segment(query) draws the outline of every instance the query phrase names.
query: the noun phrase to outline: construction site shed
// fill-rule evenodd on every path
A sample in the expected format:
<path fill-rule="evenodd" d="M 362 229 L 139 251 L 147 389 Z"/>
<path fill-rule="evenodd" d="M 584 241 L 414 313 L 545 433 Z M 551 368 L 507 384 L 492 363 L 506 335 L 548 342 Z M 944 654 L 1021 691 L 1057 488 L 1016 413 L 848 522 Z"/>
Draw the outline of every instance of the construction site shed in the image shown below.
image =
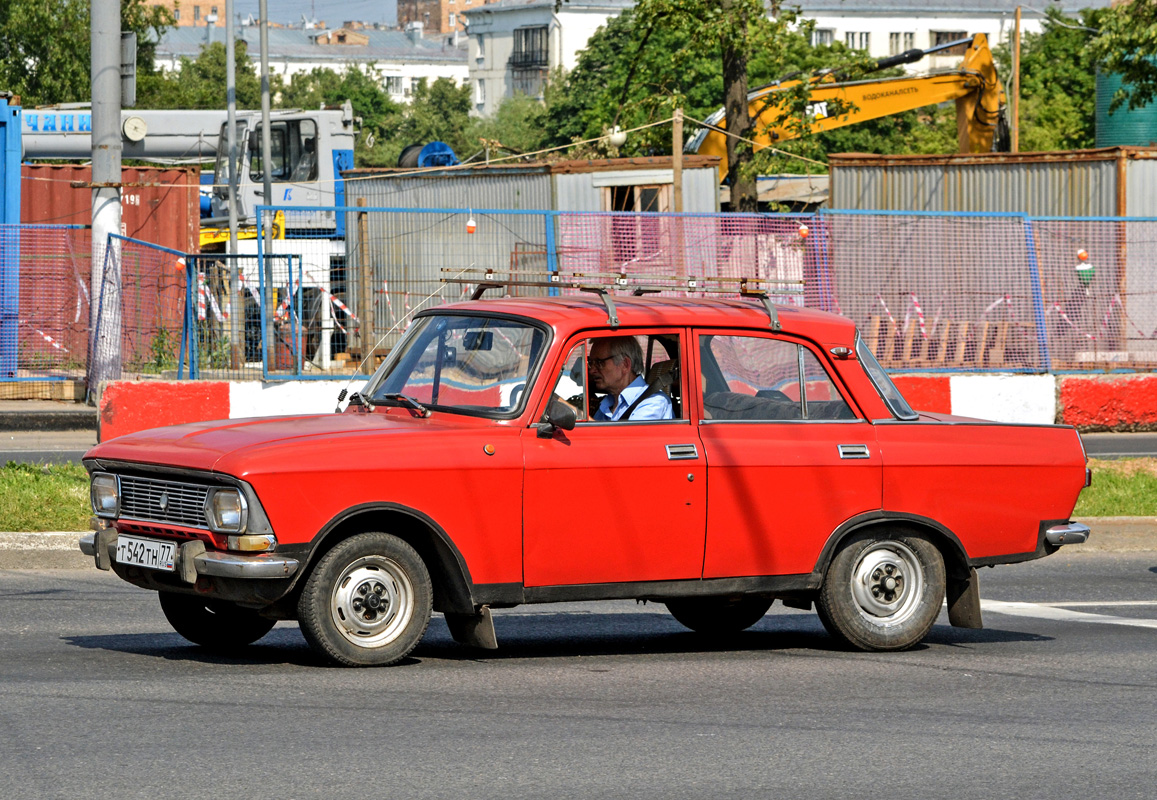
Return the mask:
<path fill-rule="evenodd" d="M 1025 213 L 1033 216 L 1136 217 L 1157 217 L 1157 195 L 1151 188 L 1157 184 L 1157 148 L 1115 147 L 1097 149 L 1054 152 L 889 156 L 858 154 L 834 154 L 830 156 L 831 209 L 923 212 Z"/>
<path fill-rule="evenodd" d="M 432 170 L 392 169 L 361 169 L 342 172 L 346 180 L 348 205 L 387 208 L 468 208 L 572 212 L 629 211 L 674 212 L 674 173 L 672 157 L 517 163 L 468 164 Z M 717 157 L 684 156 L 682 174 L 683 212 L 718 212 Z"/>

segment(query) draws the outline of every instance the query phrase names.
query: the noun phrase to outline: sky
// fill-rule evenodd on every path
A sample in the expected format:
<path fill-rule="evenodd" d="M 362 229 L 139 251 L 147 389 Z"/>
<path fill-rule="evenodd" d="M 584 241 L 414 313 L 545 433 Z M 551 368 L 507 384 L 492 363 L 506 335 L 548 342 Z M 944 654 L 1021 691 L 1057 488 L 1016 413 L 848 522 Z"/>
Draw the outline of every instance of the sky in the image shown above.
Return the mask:
<path fill-rule="evenodd" d="M 300 22 L 302 14 L 326 21 L 328 27 L 337 27 L 345 20 L 356 20 L 394 24 L 396 20 L 396 0 L 266 0 L 269 19 L 276 23 Z M 243 17 L 252 14 L 256 20 L 259 10 L 259 0 L 234 0 L 235 12 Z M 218 0 L 219 7 L 223 8 L 223 2 Z"/>

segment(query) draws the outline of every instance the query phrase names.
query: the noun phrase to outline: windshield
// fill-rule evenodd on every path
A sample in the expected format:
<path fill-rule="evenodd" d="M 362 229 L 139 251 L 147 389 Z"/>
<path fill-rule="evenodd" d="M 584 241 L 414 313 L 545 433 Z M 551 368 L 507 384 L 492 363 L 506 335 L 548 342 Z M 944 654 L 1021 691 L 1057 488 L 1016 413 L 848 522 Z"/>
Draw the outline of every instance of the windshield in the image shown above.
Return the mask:
<path fill-rule="evenodd" d="M 859 334 L 856 334 L 856 350 L 857 356 L 880 395 L 895 417 L 904 420 L 914 420 L 918 418 L 918 414 L 912 409 Z"/>
<path fill-rule="evenodd" d="M 541 357 L 548 336 L 544 330 L 523 321 L 475 316 L 433 315 L 418 318 L 381 373 L 372 383 L 371 403 L 409 405 L 401 395 L 430 409 L 498 417 L 511 417 L 517 414 L 526 395 L 526 388 Z"/>

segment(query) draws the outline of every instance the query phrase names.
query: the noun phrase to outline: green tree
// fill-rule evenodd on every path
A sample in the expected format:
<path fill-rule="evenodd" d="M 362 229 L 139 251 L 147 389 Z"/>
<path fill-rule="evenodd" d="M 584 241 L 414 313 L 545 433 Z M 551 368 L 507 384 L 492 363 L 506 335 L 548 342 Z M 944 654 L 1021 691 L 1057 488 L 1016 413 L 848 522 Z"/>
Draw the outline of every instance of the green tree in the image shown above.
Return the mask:
<path fill-rule="evenodd" d="M 0 4 L 0 87 L 20 95 L 25 106 L 89 101 L 91 97 L 91 41 L 90 24 L 91 6 L 89 0 L 3 0 Z M 122 0 L 122 29 L 136 32 L 138 39 L 138 76 L 151 75 L 154 69 L 155 43 L 174 20 L 168 9 L 146 5 L 144 0 Z"/>
<path fill-rule="evenodd" d="M 178 70 L 152 75 L 140 82 L 139 106 L 160 109 L 225 109 L 227 102 L 226 88 L 227 64 L 227 52 L 224 43 L 214 42 L 202 48 L 196 59 L 181 58 Z M 254 64 L 248 53 L 246 43 L 238 40 L 235 49 L 235 66 L 236 100 L 238 109 L 260 109 L 260 81 Z"/>
<path fill-rule="evenodd" d="M 492 143 L 517 153 L 535 152 L 548 146 L 547 119 L 547 108 L 538 100 L 520 93 L 503 99 L 492 117 L 471 119 L 466 134 L 468 147 L 474 150 L 485 149 Z M 462 157 L 470 156 L 471 152 L 465 152 Z"/>
<path fill-rule="evenodd" d="M 1022 37 L 1020 60 L 1020 149 L 1027 151 L 1065 150 L 1092 147 L 1095 139 L 1095 82 L 1096 64 L 1090 46 L 1101 11 L 1085 9 L 1079 19 L 1066 18 L 1057 8 L 1049 8 L 1039 33 L 1029 33 Z M 1001 76 L 1012 76 L 1012 54 L 1008 43 L 993 49 Z M 1011 88 L 1011 77 L 1006 84 Z"/>
<path fill-rule="evenodd" d="M 1089 52 L 1094 62 L 1101 68 L 1120 75 L 1125 84 L 1115 97 L 1112 106 L 1114 111 L 1126 102 L 1131 109 L 1143 107 L 1157 98 L 1157 3 L 1152 0 L 1133 0 L 1103 10 L 1096 26 L 1100 30 L 1089 43 Z"/>
<path fill-rule="evenodd" d="M 774 20 L 767 17 L 760 3 L 731 3 L 725 10 L 720 0 L 643 0 L 633 9 L 612 20 L 592 37 L 573 71 L 547 95 L 549 127 L 556 143 L 590 139 L 607 133 L 614 124 L 630 129 L 669 118 L 674 108 L 683 108 L 690 120 L 702 120 L 719 109 L 727 95 L 732 99 L 727 129 L 749 139 L 753 133 L 746 102 L 748 87 L 767 84 L 795 73 L 806 76 L 822 69 L 843 69 L 849 77 L 861 71 L 867 59 L 839 45 L 815 48 L 809 43 L 813 22 L 798 19 L 793 12 L 780 11 Z M 730 139 L 729 176 L 737 209 L 754 208 L 755 175 L 787 163 L 787 171 L 804 171 L 805 162 L 766 150 L 755 153 L 750 145 Z M 791 120 L 804 119 L 809 96 L 806 84 L 780 95 L 787 109 L 777 124 L 795 124 L 802 130 L 800 139 L 776 148 L 784 152 L 816 153 L 813 135 Z M 658 126 L 631 135 L 623 149 L 623 156 L 671 152 L 670 127 Z M 601 141 L 594 151 L 613 155 Z"/>

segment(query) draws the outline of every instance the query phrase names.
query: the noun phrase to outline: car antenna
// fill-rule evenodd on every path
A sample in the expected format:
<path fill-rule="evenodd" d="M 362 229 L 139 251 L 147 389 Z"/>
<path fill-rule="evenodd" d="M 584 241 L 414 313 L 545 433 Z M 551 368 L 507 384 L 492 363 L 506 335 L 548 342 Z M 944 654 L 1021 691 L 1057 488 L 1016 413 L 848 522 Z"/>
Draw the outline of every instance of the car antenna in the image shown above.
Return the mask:
<path fill-rule="evenodd" d="M 335 408 L 335 413 L 342 413 L 340 403 L 346 399 L 349 387 L 352 383 L 355 376 L 359 374 L 368 360 L 385 339 L 393 333 L 429 300 L 440 293 L 449 283 L 442 283 L 437 289 L 415 304 L 413 308 L 398 319 L 392 327 L 375 342 L 362 359 L 353 375 L 351 375 L 345 386 L 338 393 L 338 404 Z M 455 277 L 459 277 L 474 266 L 473 262 L 468 266 L 459 271 Z"/>

